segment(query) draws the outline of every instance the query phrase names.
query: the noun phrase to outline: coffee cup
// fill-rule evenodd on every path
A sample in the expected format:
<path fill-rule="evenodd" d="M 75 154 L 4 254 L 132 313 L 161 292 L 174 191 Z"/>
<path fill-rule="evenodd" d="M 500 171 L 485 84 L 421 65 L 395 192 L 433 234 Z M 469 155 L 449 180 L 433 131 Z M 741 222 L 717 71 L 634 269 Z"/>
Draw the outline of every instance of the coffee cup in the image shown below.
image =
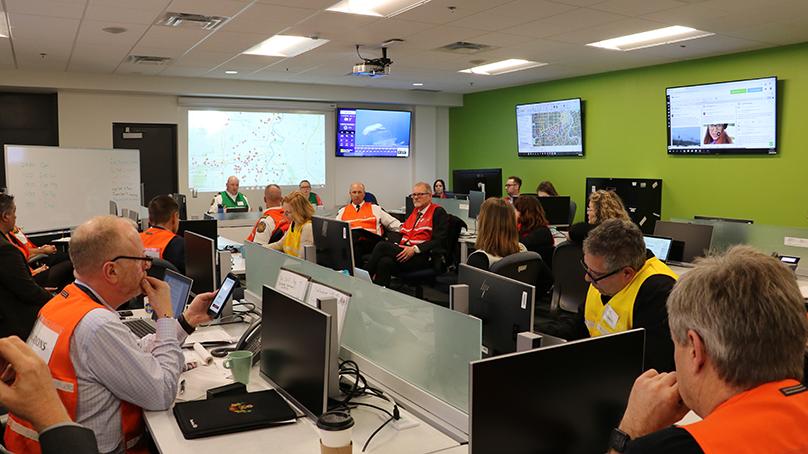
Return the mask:
<path fill-rule="evenodd" d="M 352 428 L 354 425 L 354 420 L 348 412 L 342 411 L 332 411 L 324 414 L 318 418 L 317 424 L 320 434 L 320 438 L 321 454 L 352 454 Z"/>
<path fill-rule="evenodd" d="M 235 380 L 246 385 L 249 383 L 250 373 L 252 366 L 252 352 L 247 350 L 238 350 L 229 352 L 222 365 L 227 369 L 231 369 L 234 380 Z"/>

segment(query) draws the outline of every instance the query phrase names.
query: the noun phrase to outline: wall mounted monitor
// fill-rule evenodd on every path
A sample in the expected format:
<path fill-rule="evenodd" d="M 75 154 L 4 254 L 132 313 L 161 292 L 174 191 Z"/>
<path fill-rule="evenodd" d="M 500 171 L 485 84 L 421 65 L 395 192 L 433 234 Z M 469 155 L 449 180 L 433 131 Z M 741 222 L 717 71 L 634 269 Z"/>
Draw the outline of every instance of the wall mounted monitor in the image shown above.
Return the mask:
<path fill-rule="evenodd" d="M 522 157 L 541 156 L 584 156 L 582 117 L 582 102 L 580 98 L 562 100 L 516 105 L 516 113 L 518 156 Z"/>
<path fill-rule="evenodd" d="M 358 108 L 338 108 L 337 116 L 336 157 L 383 157 L 404 158 L 409 157 L 410 152 L 412 111 L 358 109 Z"/>
<path fill-rule="evenodd" d="M 777 78 L 773 76 L 764 78 L 667 88 L 666 93 L 667 104 L 668 154 L 776 154 L 777 107 Z"/>

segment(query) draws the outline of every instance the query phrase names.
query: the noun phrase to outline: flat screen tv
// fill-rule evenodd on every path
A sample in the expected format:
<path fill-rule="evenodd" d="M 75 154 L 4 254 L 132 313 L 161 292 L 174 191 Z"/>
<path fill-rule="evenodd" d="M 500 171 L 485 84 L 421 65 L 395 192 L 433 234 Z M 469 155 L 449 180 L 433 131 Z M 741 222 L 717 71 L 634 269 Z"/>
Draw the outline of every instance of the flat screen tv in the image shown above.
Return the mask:
<path fill-rule="evenodd" d="M 337 108 L 337 119 L 336 157 L 385 157 L 404 158 L 409 157 L 410 151 L 411 126 L 412 112 L 408 111 L 360 109 L 358 108 Z"/>
<path fill-rule="evenodd" d="M 584 156 L 582 117 L 582 103 L 580 98 L 516 105 L 518 156 L 522 157 L 549 156 Z"/>
<path fill-rule="evenodd" d="M 666 88 L 668 138 L 667 149 L 669 154 L 777 154 L 776 131 L 777 78 L 773 76 L 764 78 Z"/>

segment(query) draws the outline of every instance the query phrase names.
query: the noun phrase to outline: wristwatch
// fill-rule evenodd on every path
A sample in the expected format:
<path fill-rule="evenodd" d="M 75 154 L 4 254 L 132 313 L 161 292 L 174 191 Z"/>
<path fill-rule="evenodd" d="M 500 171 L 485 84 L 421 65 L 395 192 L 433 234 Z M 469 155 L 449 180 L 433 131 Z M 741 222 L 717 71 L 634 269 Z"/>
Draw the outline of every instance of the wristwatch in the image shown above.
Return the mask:
<path fill-rule="evenodd" d="M 609 443 L 609 448 L 619 453 L 623 453 L 627 449 L 628 445 L 631 440 L 630 436 L 618 428 L 614 428 L 610 434 Z"/>

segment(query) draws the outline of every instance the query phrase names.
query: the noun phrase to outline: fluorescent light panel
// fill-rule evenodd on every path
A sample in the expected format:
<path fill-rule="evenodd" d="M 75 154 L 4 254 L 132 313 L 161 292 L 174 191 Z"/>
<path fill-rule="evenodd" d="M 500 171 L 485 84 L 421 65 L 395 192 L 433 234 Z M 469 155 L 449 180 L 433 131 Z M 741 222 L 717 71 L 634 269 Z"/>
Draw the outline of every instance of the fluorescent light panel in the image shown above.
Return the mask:
<path fill-rule="evenodd" d="M 343 0 L 331 6 L 326 10 L 351 14 L 365 15 L 389 18 L 405 12 L 429 2 L 431 0 Z"/>
<path fill-rule="evenodd" d="M 547 63 L 537 62 L 519 59 L 508 59 L 484 65 L 473 67 L 458 72 L 482 75 L 496 75 L 538 67 L 547 65 Z"/>
<path fill-rule="evenodd" d="M 276 35 L 243 52 L 243 54 L 282 57 L 293 57 L 314 49 L 330 41 L 326 39 L 315 39 L 304 37 L 285 35 Z"/>
<path fill-rule="evenodd" d="M 715 35 L 712 33 L 677 25 L 648 31 L 587 44 L 589 46 L 622 51 L 628 51 L 694 39 Z"/>

